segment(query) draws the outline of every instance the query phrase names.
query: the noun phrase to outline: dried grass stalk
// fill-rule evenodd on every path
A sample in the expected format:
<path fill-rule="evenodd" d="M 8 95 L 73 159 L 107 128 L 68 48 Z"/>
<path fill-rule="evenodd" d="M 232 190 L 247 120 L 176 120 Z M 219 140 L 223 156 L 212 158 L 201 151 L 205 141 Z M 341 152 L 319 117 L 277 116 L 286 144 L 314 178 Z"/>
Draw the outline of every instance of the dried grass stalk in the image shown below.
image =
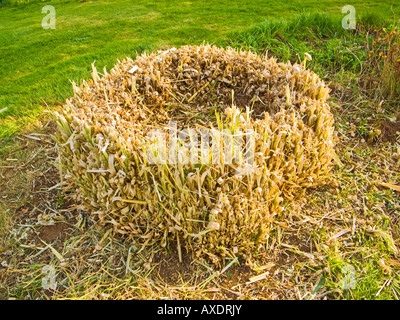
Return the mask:
<path fill-rule="evenodd" d="M 135 62 L 128 57 L 100 78 L 93 64 L 93 79 L 74 87 L 74 96 L 66 101 L 64 113 L 58 115 L 59 130 L 56 138 L 60 152 L 60 165 L 63 177 L 77 200 L 83 203 L 102 224 L 112 224 L 114 229 L 144 246 L 160 243 L 165 246 L 167 241 L 177 239 L 200 258 L 207 258 L 218 265 L 224 257 L 246 254 L 249 258 L 257 246 L 264 243 L 274 217 L 282 212 L 284 203 L 291 200 L 304 188 L 314 186 L 329 174 L 333 152 L 333 118 L 328 105 L 329 88 L 312 72 L 299 65 L 291 65 L 260 57 L 254 53 L 206 46 L 189 46 L 136 57 Z M 146 154 L 154 148 L 154 139 L 148 139 L 148 133 L 155 127 L 165 131 L 171 120 L 177 121 L 177 130 L 187 128 L 212 134 L 218 129 L 228 129 L 235 132 L 253 132 L 254 165 L 251 174 L 237 174 L 246 171 L 246 164 L 239 161 L 227 163 L 228 154 L 220 154 L 217 162 L 208 164 L 184 163 L 149 163 Z M 178 148 L 183 160 L 193 149 L 193 144 L 188 143 Z M 244 157 L 247 149 L 239 150 L 240 157 Z M 171 148 L 167 145 L 164 151 L 166 155 Z"/>

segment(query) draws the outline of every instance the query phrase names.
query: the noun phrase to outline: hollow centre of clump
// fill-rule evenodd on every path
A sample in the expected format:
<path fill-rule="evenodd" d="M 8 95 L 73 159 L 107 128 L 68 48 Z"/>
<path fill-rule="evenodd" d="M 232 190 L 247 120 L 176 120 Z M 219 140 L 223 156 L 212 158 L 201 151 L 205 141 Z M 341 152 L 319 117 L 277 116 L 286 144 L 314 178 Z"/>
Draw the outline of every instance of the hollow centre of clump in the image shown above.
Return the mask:
<path fill-rule="evenodd" d="M 189 124 L 197 120 L 201 124 L 213 121 L 216 112 L 224 113 L 224 109 L 234 104 L 241 109 L 250 108 L 253 119 L 263 119 L 266 111 L 272 116 L 283 108 L 299 107 L 301 95 L 296 95 L 296 86 L 295 74 L 289 76 L 285 66 L 277 64 L 274 59 L 264 60 L 255 54 L 244 52 L 239 53 L 232 50 L 226 50 L 206 46 L 192 47 L 177 50 L 172 49 L 150 56 L 142 56 L 127 64 L 132 74 L 132 80 L 128 80 L 128 84 L 132 85 L 132 93 L 142 96 L 141 102 L 151 111 L 153 106 L 158 109 L 154 117 L 147 115 L 154 121 L 160 123 L 165 122 L 164 115 L 168 120 L 173 119 L 178 122 Z M 301 73 L 300 67 L 296 66 L 295 72 Z"/>
<path fill-rule="evenodd" d="M 180 129 L 189 126 L 195 126 L 197 124 L 209 127 L 211 126 L 217 128 L 219 118 L 223 123 L 227 115 L 226 108 L 236 106 L 240 112 L 244 112 L 249 108 L 252 119 L 263 119 L 266 112 L 270 115 L 274 114 L 268 104 L 263 104 L 258 100 L 258 96 L 242 95 L 236 93 L 241 90 L 238 88 L 230 88 L 231 92 L 224 97 L 221 93 L 218 98 L 214 100 L 213 104 L 203 103 L 195 99 L 190 103 L 185 104 L 183 103 L 169 112 L 170 118 L 161 120 L 159 123 L 164 124 L 168 121 L 175 121 Z M 212 91 L 208 92 L 202 91 L 202 100 L 207 98 L 208 94 L 212 96 Z"/>

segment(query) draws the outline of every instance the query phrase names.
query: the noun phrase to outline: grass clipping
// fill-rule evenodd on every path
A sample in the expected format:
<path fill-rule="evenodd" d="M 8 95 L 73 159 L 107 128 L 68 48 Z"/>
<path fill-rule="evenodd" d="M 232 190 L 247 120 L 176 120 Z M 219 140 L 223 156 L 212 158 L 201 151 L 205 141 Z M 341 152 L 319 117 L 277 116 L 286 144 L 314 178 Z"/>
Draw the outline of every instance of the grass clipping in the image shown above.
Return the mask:
<path fill-rule="evenodd" d="M 267 59 L 250 52 L 205 45 L 175 48 L 119 62 L 109 73 L 100 74 L 93 65 L 92 79 L 74 87 L 74 96 L 66 101 L 64 111 L 58 115 L 59 130 L 56 136 L 60 155 L 60 168 L 64 182 L 77 201 L 83 204 L 101 224 L 111 224 L 116 232 L 124 235 L 139 245 L 146 246 L 156 245 L 167 246 L 172 240 L 178 244 L 178 252 L 184 246 L 197 257 L 220 265 L 225 258 L 243 255 L 249 258 L 263 245 L 277 215 L 282 214 L 286 205 L 307 187 L 314 186 L 329 174 L 333 152 L 333 119 L 327 100 L 330 90 L 316 74 L 306 69 L 304 64 L 277 63 L 276 58 Z M 175 130 L 171 130 L 172 120 L 175 124 Z M 202 153 L 197 159 L 190 156 Z M 154 130 L 165 134 L 154 135 Z"/>

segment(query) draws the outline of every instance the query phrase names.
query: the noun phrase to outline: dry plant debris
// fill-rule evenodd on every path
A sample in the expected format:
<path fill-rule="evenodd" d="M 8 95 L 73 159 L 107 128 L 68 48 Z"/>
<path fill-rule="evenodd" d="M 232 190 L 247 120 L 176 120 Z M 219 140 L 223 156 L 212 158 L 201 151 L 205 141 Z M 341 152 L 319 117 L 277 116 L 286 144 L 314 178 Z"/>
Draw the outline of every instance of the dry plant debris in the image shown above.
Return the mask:
<path fill-rule="evenodd" d="M 364 299 L 367 290 L 374 298 L 400 297 L 400 264 L 398 256 L 399 242 L 400 192 L 387 186 L 400 186 L 398 145 L 379 142 L 369 145 L 343 127 L 339 116 L 342 109 L 333 108 L 339 141 L 335 149 L 343 166 L 334 166 L 330 184 L 307 190 L 305 196 L 287 209 L 285 214 L 276 217 L 266 245 L 253 258 L 250 267 L 244 266 L 241 261 L 233 260 L 222 269 L 190 257 L 182 247 L 183 263 L 179 263 L 178 253 L 172 247 L 169 255 L 163 248 L 146 248 L 140 251 L 141 246 L 89 220 L 85 211 L 80 210 L 58 187 L 59 176 L 53 165 L 57 160 L 57 149 L 48 134 L 54 134 L 56 126 L 53 122 L 43 130 L 15 137 L 13 144 L 5 148 L 0 165 L 0 189 L 1 193 L 0 210 L 4 207 L 10 220 L 8 229 L 0 238 L 0 298 L 5 299 L 236 299 L 328 299 L 347 298 Z M 343 289 L 341 267 L 351 264 L 355 268 L 357 284 L 355 289 Z M 57 290 L 43 290 L 42 285 L 43 276 L 42 268 L 49 265 L 55 266 Z M 39 137 L 39 141 L 27 137 Z"/>
<path fill-rule="evenodd" d="M 75 198 L 103 224 L 111 224 L 116 232 L 123 234 L 144 247 L 159 244 L 164 248 L 170 240 L 177 241 L 179 256 L 183 245 L 198 258 L 204 258 L 218 265 L 225 258 L 233 258 L 238 255 L 250 258 L 257 248 L 265 244 L 274 217 L 284 211 L 284 206 L 304 192 L 305 188 L 315 186 L 329 176 L 333 155 L 333 118 L 327 100 L 330 90 L 316 74 L 306 69 L 304 64 L 279 63 L 274 59 L 263 58 L 253 53 L 205 45 L 183 47 L 137 57 L 135 61 L 127 58 L 101 77 L 93 65 L 92 79 L 74 87 L 75 95 L 66 101 L 64 113 L 58 115 L 59 130 L 56 138 L 59 150 L 59 165 L 64 187 L 73 191 Z M 232 135 L 251 132 L 254 138 L 253 151 L 254 157 L 250 175 L 248 163 L 238 160 L 248 152 L 248 145 L 242 148 L 232 163 L 227 162 L 226 146 L 231 147 L 224 139 L 218 140 L 221 146 L 217 160 L 204 163 L 183 161 L 151 163 L 149 153 L 157 157 L 153 144 L 160 142 L 148 135 L 153 128 L 163 130 L 171 142 L 172 136 L 166 129 L 171 121 L 176 121 L 178 130 L 188 127 L 197 132 L 206 130 L 214 138 L 216 133 L 227 129 Z M 178 141 L 178 153 L 184 157 L 193 152 L 193 144 Z M 213 154 L 212 145 L 208 144 L 208 155 Z M 167 155 L 172 149 L 165 145 Z"/>

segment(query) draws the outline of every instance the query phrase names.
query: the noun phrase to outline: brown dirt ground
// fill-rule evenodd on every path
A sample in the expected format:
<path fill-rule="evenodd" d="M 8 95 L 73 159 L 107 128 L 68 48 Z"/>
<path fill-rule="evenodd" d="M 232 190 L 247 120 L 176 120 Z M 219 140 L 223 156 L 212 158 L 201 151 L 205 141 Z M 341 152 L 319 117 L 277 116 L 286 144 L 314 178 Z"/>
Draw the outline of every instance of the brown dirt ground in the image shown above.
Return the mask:
<path fill-rule="evenodd" d="M 397 139 L 400 135 L 400 115 L 398 115 L 396 121 L 392 122 L 386 119 L 382 121 L 378 122 L 380 123 L 381 137 L 382 142 L 386 142 L 395 143 Z"/>

